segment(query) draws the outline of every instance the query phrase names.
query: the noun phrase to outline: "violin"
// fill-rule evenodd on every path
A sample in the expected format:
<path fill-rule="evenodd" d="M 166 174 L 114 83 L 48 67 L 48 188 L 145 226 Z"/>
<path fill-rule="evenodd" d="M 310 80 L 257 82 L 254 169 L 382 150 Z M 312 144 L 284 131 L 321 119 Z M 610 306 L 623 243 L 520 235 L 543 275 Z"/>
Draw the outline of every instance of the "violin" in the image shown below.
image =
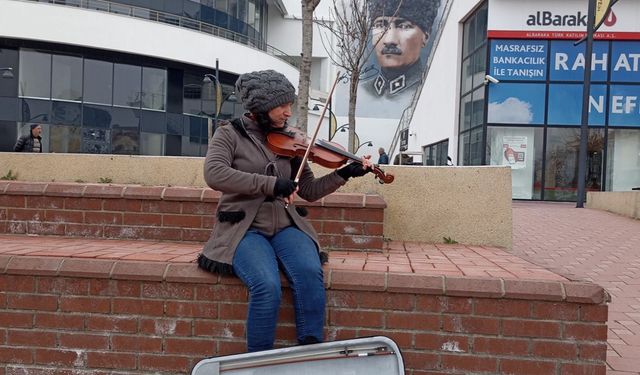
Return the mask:
<path fill-rule="evenodd" d="M 323 140 L 317 140 L 310 147 L 310 140 L 305 133 L 295 128 L 290 127 L 280 130 L 272 130 L 267 135 L 267 145 L 277 155 L 288 157 L 304 157 L 308 152 L 308 159 L 315 163 L 327 168 L 336 169 L 347 163 L 349 160 L 360 163 L 361 159 L 354 154 L 348 152 L 340 145 L 336 143 Z M 380 184 L 388 184 L 394 182 L 394 176 L 385 172 L 376 165 L 373 165 L 372 171 Z"/>

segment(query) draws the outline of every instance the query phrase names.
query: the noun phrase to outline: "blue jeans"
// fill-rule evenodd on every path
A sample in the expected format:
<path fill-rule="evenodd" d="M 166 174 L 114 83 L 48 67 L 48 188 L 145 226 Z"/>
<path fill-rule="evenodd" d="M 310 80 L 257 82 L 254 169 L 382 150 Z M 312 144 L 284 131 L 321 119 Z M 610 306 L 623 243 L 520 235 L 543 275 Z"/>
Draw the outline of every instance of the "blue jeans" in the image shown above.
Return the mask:
<path fill-rule="evenodd" d="M 281 297 L 281 287 L 279 269 L 282 269 L 293 291 L 297 341 L 302 344 L 323 341 L 323 330 L 325 315 L 325 291 L 323 283 L 323 273 L 315 244 L 307 234 L 292 226 L 285 228 L 270 238 L 252 230 L 247 232 L 237 247 L 233 260 L 233 267 L 236 274 L 249 289 L 249 303 L 246 330 L 248 352 L 272 349 L 274 344 L 276 327 Z"/>

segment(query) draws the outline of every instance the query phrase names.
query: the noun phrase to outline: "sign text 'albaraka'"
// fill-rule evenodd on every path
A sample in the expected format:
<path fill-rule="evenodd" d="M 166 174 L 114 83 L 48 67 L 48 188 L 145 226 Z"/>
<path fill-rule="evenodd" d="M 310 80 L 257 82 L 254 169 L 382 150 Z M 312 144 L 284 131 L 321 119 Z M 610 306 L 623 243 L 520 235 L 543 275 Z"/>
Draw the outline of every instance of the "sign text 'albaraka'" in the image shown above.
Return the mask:
<path fill-rule="evenodd" d="M 529 14 L 527 21 L 527 25 L 532 26 L 581 26 L 586 27 L 588 15 L 578 11 L 575 15 L 563 14 L 565 15 L 558 14 L 548 11 L 539 11 L 534 14 Z"/>

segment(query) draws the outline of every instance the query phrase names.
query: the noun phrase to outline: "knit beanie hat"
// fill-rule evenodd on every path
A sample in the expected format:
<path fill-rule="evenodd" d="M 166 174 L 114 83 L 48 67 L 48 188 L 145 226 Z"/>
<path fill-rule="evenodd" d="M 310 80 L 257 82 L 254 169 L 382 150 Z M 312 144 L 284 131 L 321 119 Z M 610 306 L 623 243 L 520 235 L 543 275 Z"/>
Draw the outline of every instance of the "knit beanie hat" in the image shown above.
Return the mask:
<path fill-rule="evenodd" d="M 430 32 L 440 5 L 440 0 L 369 0 L 369 8 L 372 20 L 383 16 L 404 18 L 419 26 L 423 32 L 428 33 Z"/>
<path fill-rule="evenodd" d="M 263 70 L 242 74 L 238 79 L 236 83 L 236 92 L 239 96 L 244 108 L 252 113 L 264 113 L 283 104 L 292 103 L 295 99 L 295 88 L 284 75 L 273 70 Z"/>
<path fill-rule="evenodd" d="M 30 127 L 31 131 L 32 130 L 39 126 L 41 124 L 31 124 Z"/>

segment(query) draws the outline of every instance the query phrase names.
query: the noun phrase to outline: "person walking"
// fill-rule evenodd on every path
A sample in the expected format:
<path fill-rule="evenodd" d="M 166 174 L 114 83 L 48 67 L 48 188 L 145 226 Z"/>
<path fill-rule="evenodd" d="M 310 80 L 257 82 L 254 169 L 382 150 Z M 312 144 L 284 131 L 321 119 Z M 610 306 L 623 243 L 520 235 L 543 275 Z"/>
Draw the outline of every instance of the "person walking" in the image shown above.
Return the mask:
<path fill-rule="evenodd" d="M 42 153 L 42 139 L 41 135 L 42 131 L 42 126 L 39 124 L 30 124 L 30 133 L 26 135 L 19 137 L 14 147 L 14 152 L 27 152 Z"/>

